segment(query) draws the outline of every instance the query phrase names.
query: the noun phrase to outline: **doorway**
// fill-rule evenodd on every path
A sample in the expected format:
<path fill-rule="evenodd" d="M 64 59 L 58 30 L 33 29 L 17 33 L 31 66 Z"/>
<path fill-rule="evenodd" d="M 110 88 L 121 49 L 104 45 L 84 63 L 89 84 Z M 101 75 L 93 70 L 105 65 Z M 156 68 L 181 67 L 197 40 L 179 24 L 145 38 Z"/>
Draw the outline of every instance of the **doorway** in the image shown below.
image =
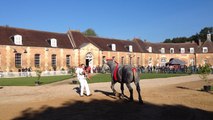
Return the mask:
<path fill-rule="evenodd" d="M 86 54 L 85 61 L 85 65 L 88 66 L 92 67 L 93 65 L 93 56 L 91 52 L 90 52 Z"/>

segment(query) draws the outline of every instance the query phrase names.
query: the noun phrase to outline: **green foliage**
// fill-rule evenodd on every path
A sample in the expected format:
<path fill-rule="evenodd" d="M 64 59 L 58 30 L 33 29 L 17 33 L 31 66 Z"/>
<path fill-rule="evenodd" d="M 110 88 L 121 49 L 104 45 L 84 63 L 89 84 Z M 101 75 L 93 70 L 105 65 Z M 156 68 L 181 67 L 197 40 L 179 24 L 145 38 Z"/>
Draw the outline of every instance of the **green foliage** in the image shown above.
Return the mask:
<path fill-rule="evenodd" d="M 208 32 L 213 33 L 213 27 L 206 27 L 202 29 L 199 34 L 199 37 L 202 42 L 206 41 L 207 37 L 206 34 L 207 36 Z M 212 40 L 210 41 L 213 41 L 213 37 Z"/>
<path fill-rule="evenodd" d="M 37 80 L 40 80 L 42 71 L 40 70 L 35 70 L 37 76 Z"/>
<path fill-rule="evenodd" d="M 34 86 L 35 84 L 35 80 L 36 82 L 38 78 L 36 77 L 20 77 L 18 78 L 0 78 L 0 86 Z M 69 79 L 72 77 L 69 75 L 63 75 L 61 76 L 44 76 L 40 78 L 40 81 L 43 81 L 41 82 L 42 86 L 43 84 L 47 84 L 55 82 L 64 80 Z"/>
<path fill-rule="evenodd" d="M 163 42 L 166 43 L 172 43 L 172 40 L 171 39 L 167 39 Z"/>
<path fill-rule="evenodd" d="M 200 32 L 195 34 L 195 35 L 190 36 L 192 37 L 177 37 L 172 39 L 168 39 L 164 40 L 164 43 L 181 43 L 190 42 L 194 41 L 194 42 L 198 43 L 198 40 L 201 40 L 201 42 L 205 42 L 207 38 L 208 37 L 206 37 L 208 32 L 213 33 L 213 27 L 206 27 L 202 29 L 201 30 Z M 211 38 L 213 42 L 213 37 L 211 37 Z"/>
<path fill-rule="evenodd" d="M 72 77 L 76 76 L 75 69 L 74 67 L 69 67 L 68 69 L 68 73 L 71 74 Z"/>
<path fill-rule="evenodd" d="M 86 36 L 97 36 L 96 32 L 92 29 L 90 28 L 88 29 L 82 33 Z"/>
<path fill-rule="evenodd" d="M 205 65 L 200 67 L 198 73 L 201 75 L 199 75 L 201 79 L 205 81 L 207 84 L 208 85 L 212 84 L 211 83 L 211 81 L 212 80 L 208 79 L 209 74 L 210 76 L 211 70 L 210 65 L 209 64 L 205 64 Z"/>
<path fill-rule="evenodd" d="M 0 81 L 0 86 L 34 86 L 35 83 L 33 82 L 37 80 L 37 77 L 20 77 L 18 78 L 1 78 Z M 144 73 L 146 74 L 142 74 L 140 78 L 143 79 L 148 79 L 161 78 L 174 77 L 188 75 L 186 74 L 171 74 L 153 73 Z M 62 76 L 44 76 L 39 79 L 43 82 L 41 82 L 42 85 L 64 80 L 72 78 L 72 76 L 68 75 L 64 75 Z M 90 80 L 87 81 L 90 83 L 108 82 L 112 81 L 111 80 L 111 74 L 99 74 L 92 76 Z"/>
<path fill-rule="evenodd" d="M 149 79 L 160 78 L 164 78 L 173 77 L 184 76 L 188 74 L 170 74 L 156 73 L 145 73 L 140 75 L 140 79 Z M 89 83 L 93 83 L 104 82 L 110 82 L 111 80 L 111 74 L 98 74 L 94 76 L 92 76 L 90 80 L 88 80 Z"/>
<path fill-rule="evenodd" d="M 90 80 L 88 80 L 88 83 L 93 83 L 106 82 L 110 82 L 111 80 L 111 74 L 99 74 L 92 76 Z"/>

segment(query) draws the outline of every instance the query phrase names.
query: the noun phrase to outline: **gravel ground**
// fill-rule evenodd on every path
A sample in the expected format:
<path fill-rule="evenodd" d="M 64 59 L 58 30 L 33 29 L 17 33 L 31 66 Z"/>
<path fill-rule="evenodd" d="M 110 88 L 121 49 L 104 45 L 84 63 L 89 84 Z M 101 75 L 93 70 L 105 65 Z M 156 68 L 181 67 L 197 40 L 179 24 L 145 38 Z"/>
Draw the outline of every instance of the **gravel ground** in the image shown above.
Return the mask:
<path fill-rule="evenodd" d="M 167 78 L 163 78 L 148 80 L 141 80 L 140 83 L 142 90 L 142 96 L 145 104 L 140 106 L 137 102 L 137 93 L 134 84 L 132 84 L 134 91 L 134 98 L 135 102 L 131 103 L 124 99 L 120 99 L 116 97 L 111 93 L 110 82 L 88 84 L 93 95 L 89 97 L 80 97 L 77 92 L 79 85 L 77 84 L 71 84 L 71 80 L 67 80 L 42 86 L 26 87 L 4 86 L 0 91 L 0 120 L 8 120 L 12 119 L 16 120 L 27 119 L 85 119 L 107 119 L 131 119 L 135 118 L 140 119 L 142 118 L 154 120 L 163 119 L 200 119 L 200 118 L 209 120 L 213 118 L 213 93 L 208 93 L 200 91 L 201 88 L 204 82 L 200 80 L 199 75 L 190 75 L 186 76 Z M 129 96 L 128 90 L 125 86 L 125 95 Z M 116 84 L 116 88 L 120 93 L 119 84 Z M 213 74 L 208 77 L 213 80 Z M 128 117 L 124 117 L 127 115 L 128 113 Z M 105 118 L 104 115 L 108 115 Z M 113 115 L 118 117 L 112 117 Z"/>

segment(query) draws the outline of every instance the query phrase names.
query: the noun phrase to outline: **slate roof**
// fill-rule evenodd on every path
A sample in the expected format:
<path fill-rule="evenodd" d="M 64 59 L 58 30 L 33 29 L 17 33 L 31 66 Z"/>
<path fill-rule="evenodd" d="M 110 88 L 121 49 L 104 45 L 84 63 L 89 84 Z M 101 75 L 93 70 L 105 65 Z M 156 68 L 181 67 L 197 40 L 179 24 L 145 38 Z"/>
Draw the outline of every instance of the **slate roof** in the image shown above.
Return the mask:
<path fill-rule="evenodd" d="M 89 38 L 83 35 L 83 34 L 78 31 L 71 31 L 67 33 L 71 33 L 72 35 L 72 40 L 76 46 L 73 48 L 78 49 L 83 45 L 81 44 L 90 43 L 91 43 L 100 49 L 101 49 L 98 45 L 89 39 L 87 39 Z"/>
<path fill-rule="evenodd" d="M 111 49 L 110 45 L 115 44 L 116 46 L 116 51 L 127 52 L 129 52 L 129 45 L 132 45 L 133 49 L 133 52 L 142 52 L 136 43 L 132 41 L 122 40 L 115 39 L 109 38 L 93 37 L 87 37 L 87 38 L 98 46 L 100 46 L 98 47 L 102 49 L 100 50 L 107 51 L 112 51 L 112 47 Z"/>
<path fill-rule="evenodd" d="M 197 53 L 203 53 L 203 47 L 207 47 L 208 49 L 208 53 L 213 53 L 213 42 L 207 40 L 197 49 Z"/>
<path fill-rule="evenodd" d="M 193 49 L 194 47 L 195 53 L 198 48 L 198 45 L 195 43 L 153 43 L 147 42 L 137 39 L 133 40 L 138 43 L 141 48 L 144 52 L 145 53 L 149 53 L 148 50 L 149 47 L 152 47 L 152 53 L 161 53 L 161 48 L 165 48 L 165 53 L 169 54 L 170 52 L 170 48 L 174 48 L 174 53 L 176 54 L 180 53 L 180 48 L 185 48 L 185 53 L 190 53 L 189 49 L 192 47 Z"/>
<path fill-rule="evenodd" d="M 12 36 L 17 35 L 21 35 L 22 37 L 22 46 L 26 46 L 43 47 L 51 47 L 51 45 L 46 41 L 52 38 L 58 39 L 57 40 L 57 48 L 72 48 L 72 46 L 68 37 L 67 38 L 67 34 L 61 33 L 56 33 L 43 31 L 31 30 L 19 28 L 8 27 L 0 26 L 0 45 L 15 45 L 13 41 L 11 39 Z M 18 46 L 20 46 L 19 44 Z"/>
<path fill-rule="evenodd" d="M 42 31 L 25 29 L 19 28 L 8 27 L 4 26 L 0 26 L 0 45 L 15 45 L 11 38 L 12 36 L 17 35 L 21 35 L 22 37 L 22 41 L 23 45 L 20 46 L 24 46 L 45 47 L 51 47 L 47 40 L 53 38 L 57 39 L 57 48 L 61 48 L 78 49 L 84 44 L 90 43 L 94 45 L 98 48 L 103 51 L 112 51 L 111 44 L 115 44 L 116 46 L 116 51 L 125 52 L 129 52 L 128 46 L 131 45 L 133 46 L 133 52 L 148 53 L 149 53 L 147 48 L 152 47 L 152 53 L 161 53 L 161 48 L 165 48 L 165 53 L 169 54 L 170 52 L 170 48 L 174 48 L 174 52 L 175 54 L 179 54 L 180 52 L 180 48 L 185 48 L 185 53 L 190 53 L 189 49 L 193 47 L 196 53 L 202 53 L 202 48 L 204 47 L 208 47 L 208 53 L 213 53 L 213 42 L 209 41 L 205 41 L 201 46 L 199 46 L 195 43 L 154 43 L 146 42 L 136 38 L 131 41 L 126 40 L 122 40 L 110 38 L 94 37 L 88 37 L 84 36 L 81 32 L 77 31 L 68 31 L 68 33 L 58 33 Z M 72 38 L 70 39 L 69 37 L 70 33 Z M 74 42 L 74 47 L 71 42 Z M 21 45 L 16 45 L 19 46 Z"/>

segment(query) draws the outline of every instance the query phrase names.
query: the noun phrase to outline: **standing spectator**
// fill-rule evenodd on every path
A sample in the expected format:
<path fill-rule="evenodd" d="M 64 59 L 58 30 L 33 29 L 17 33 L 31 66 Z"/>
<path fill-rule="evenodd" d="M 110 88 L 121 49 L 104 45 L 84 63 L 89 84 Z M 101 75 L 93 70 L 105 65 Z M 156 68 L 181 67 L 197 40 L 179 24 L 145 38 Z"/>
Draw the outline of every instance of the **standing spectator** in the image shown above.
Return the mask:
<path fill-rule="evenodd" d="M 28 76 L 32 77 L 31 73 L 32 69 L 30 66 L 27 71 L 28 71 Z"/>

